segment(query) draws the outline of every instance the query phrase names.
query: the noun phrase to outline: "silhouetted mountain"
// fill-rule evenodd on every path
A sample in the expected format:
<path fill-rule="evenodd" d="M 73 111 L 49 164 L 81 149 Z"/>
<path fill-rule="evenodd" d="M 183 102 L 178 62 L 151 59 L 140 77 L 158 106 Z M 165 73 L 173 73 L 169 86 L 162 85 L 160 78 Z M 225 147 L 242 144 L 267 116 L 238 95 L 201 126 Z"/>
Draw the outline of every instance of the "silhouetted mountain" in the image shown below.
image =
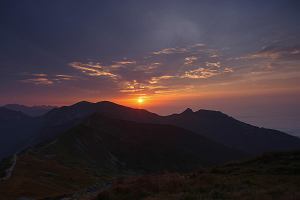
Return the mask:
<path fill-rule="evenodd" d="M 28 116 L 23 113 L 19 111 L 15 111 L 4 107 L 0 107 L 0 120 L 4 121 L 17 120 L 21 120 L 29 118 Z"/>
<path fill-rule="evenodd" d="M 187 129 L 230 147 L 246 152 L 254 154 L 259 154 L 264 152 L 277 151 L 282 151 L 300 149 L 300 139 L 282 132 L 275 130 L 256 127 L 237 120 L 219 111 L 201 110 L 194 112 L 187 110 L 179 114 L 174 114 L 163 118 L 163 123 L 172 124 Z"/>
<path fill-rule="evenodd" d="M 119 174 L 142 174 L 146 172 L 156 172 L 168 170 L 175 171 L 191 170 L 199 167 L 211 165 L 244 158 L 245 154 L 214 142 L 204 137 L 184 129 L 169 125 L 139 123 L 105 117 L 99 114 L 93 114 L 71 129 L 61 134 L 53 141 L 39 145 L 24 152 L 18 155 L 13 177 L 6 184 L 0 183 L 0 191 L 10 196 L 34 194 L 33 197 L 40 198 L 48 196 L 61 195 L 71 191 L 75 189 L 79 190 L 82 186 L 87 186 L 93 182 L 96 174 L 109 177 L 113 177 Z M 21 195 L 19 191 L 25 191 Z M 38 196 L 42 194 L 46 196 Z"/>
<path fill-rule="evenodd" d="M 57 125 L 76 120 L 81 119 L 93 113 L 98 113 L 113 118 L 145 123 L 168 124 L 181 127 L 199 134 L 223 144 L 229 147 L 235 148 L 248 153 L 257 154 L 272 151 L 282 151 L 287 150 L 300 149 L 300 139 L 282 132 L 270 129 L 261 128 L 250 125 L 237 120 L 219 111 L 201 110 L 194 112 L 190 109 L 186 109 L 183 113 L 166 116 L 161 116 L 142 109 L 135 109 L 123 106 L 110 102 L 105 101 L 97 103 L 81 102 L 73 105 L 55 109 L 46 114 L 45 118 L 49 121 L 48 124 Z"/>
<path fill-rule="evenodd" d="M 149 122 L 157 121 L 160 116 L 142 109 L 135 109 L 128 107 L 116 104 L 108 101 L 104 101 L 96 103 L 92 103 L 83 101 L 70 106 L 66 106 L 54 109 L 47 113 L 44 118 L 53 124 L 60 124 L 76 119 L 80 119 L 85 117 L 94 113 L 100 113 L 103 115 L 114 118 L 128 120 L 130 121 Z"/>
<path fill-rule="evenodd" d="M 53 139 L 59 134 L 63 132 L 81 122 L 85 118 L 95 113 L 99 113 L 105 116 L 113 118 L 139 122 L 155 122 L 159 123 L 160 116 L 142 109 L 135 109 L 128 107 L 119 105 L 108 101 L 104 101 L 96 103 L 92 103 L 83 101 L 70 106 L 65 106 L 51 110 L 42 117 L 41 118 L 43 124 L 44 124 L 42 129 L 37 136 L 36 141 L 37 143 L 42 141 L 49 140 Z"/>
<path fill-rule="evenodd" d="M 11 110 L 0 106 L 0 160 L 5 156 L 7 156 L 16 152 L 24 148 L 25 148 L 25 144 L 32 138 L 35 132 L 36 123 L 35 125 L 34 120 L 34 119 L 26 115 L 19 111 L 17 111 Z"/>
<path fill-rule="evenodd" d="M 57 108 L 53 106 L 44 106 L 46 105 L 38 106 L 28 106 L 16 104 L 9 104 L 2 106 L 11 110 L 20 111 L 30 116 L 34 117 L 43 115 L 54 108 Z"/>
<path fill-rule="evenodd" d="M 169 125 L 149 124 L 133 122 L 105 117 L 103 115 L 93 114 L 78 125 L 58 137 L 53 144 L 47 145 L 47 147 L 42 148 L 42 152 L 52 155 L 57 155 L 62 161 L 69 160 L 80 160 L 88 163 L 92 163 L 102 168 L 106 165 L 108 169 L 119 168 L 141 170 L 152 171 L 150 170 L 183 169 L 189 169 L 201 165 L 215 164 L 234 159 L 241 158 L 244 154 L 214 142 L 204 137 L 181 128 Z"/>
<path fill-rule="evenodd" d="M 54 109 L 40 117 L 30 117 L 20 112 L 12 111 L 6 108 L 0 108 L 0 119 L 1 137 L 8 142 L 1 143 L 8 151 L 1 155 L 8 155 L 13 149 L 18 151 L 27 146 L 27 151 L 18 154 L 16 165 L 11 178 L 4 184 L 0 184 L 0 188 L 8 194 L 23 194 L 20 188 L 24 188 L 31 193 L 37 194 L 37 198 L 59 195 L 70 193 L 95 182 L 99 174 L 102 180 L 103 175 L 114 177 L 120 174 L 138 174 L 146 172 L 154 172 L 168 170 L 174 171 L 189 170 L 202 166 L 217 164 L 247 156 L 247 153 L 256 154 L 268 151 L 275 151 L 300 148 L 300 139 L 278 131 L 256 127 L 239 121 L 218 111 L 201 110 L 194 112 L 190 109 L 186 109 L 183 113 L 166 116 L 160 116 L 142 109 L 134 109 L 106 101 L 97 103 L 82 102 L 72 105 Z M 28 144 L 36 145 L 28 149 Z M 31 191 L 41 191 L 39 194 Z"/>
<path fill-rule="evenodd" d="M 31 118 L 19 112 L 9 112 L 8 109 L 2 108 L 2 117 L 11 118 L 9 123 L 4 123 L 2 130 L 8 132 L 10 136 L 3 136 L 1 141 L 10 141 L 1 150 L 1 152 L 13 152 L 13 149 L 17 149 L 16 144 L 11 145 L 11 142 L 15 143 L 14 139 L 20 145 L 19 137 L 23 144 L 18 146 L 34 145 L 41 142 L 50 141 L 56 138 L 62 133 L 75 126 L 87 117 L 94 113 L 99 113 L 104 116 L 111 118 L 119 119 L 136 122 L 156 124 L 168 124 L 184 128 L 224 145 L 241 151 L 253 154 L 259 154 L 265 152 L 291 150 L 300 148 L 300 139 L 275 130 L 260 128 L 241 122 L 227 115 L 217 111 L 201 110 L 194 112 L 190 109 L 186 109 L 183 113 L 166 116 L 160 116 L 143 109 L 135 109 L 106 101 L 96 103 L 80 102 L 76 104 L 53 109 L 44 115 L 40 117 Z M 0 153 L 0 158 L 3 157 L 4 153 Z M 12 146 L 9 151 L 5 149 Z M 13 119 L 18 119 L 15 123 Z"/>

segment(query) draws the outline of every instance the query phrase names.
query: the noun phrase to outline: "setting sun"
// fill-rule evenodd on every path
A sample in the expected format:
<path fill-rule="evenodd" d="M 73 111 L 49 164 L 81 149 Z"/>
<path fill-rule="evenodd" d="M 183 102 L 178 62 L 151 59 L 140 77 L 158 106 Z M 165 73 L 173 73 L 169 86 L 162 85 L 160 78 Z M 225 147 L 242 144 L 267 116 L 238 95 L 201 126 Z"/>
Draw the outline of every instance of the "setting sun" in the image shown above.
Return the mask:
<path fill-rule="evenodd" d="M 137 103 L 142 104 L 143 104 L 145 100 L 143 99 L 145 98 L 140 97 L 137 99 Z"/>

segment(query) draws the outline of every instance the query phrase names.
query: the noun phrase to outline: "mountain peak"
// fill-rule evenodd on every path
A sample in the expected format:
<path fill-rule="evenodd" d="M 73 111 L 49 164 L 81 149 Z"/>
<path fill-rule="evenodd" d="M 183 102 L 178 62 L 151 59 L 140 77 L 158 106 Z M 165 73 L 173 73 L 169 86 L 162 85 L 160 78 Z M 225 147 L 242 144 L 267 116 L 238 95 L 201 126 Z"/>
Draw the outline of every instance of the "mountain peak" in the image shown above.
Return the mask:
<path fill-rule="evenodd" d="M 91 102 L 85 101 L 82 101 L 78 102 L 74 104 L 73 103 L 73 107 L 75 105 L 82 105 L 93 104 Z"/>
<path fill-rule="evenodd" d="M 108 105 L 121 106 L 123 106 L 116 103 L 109 101 L 101 101 L 96 103 L 97 104 Z"/>
<path fill-rule="evenodd" d="M 187 114 L 194 113 L 192 109 L 190 108 L 188 108 L 184 110 L 181 114 Z"/>

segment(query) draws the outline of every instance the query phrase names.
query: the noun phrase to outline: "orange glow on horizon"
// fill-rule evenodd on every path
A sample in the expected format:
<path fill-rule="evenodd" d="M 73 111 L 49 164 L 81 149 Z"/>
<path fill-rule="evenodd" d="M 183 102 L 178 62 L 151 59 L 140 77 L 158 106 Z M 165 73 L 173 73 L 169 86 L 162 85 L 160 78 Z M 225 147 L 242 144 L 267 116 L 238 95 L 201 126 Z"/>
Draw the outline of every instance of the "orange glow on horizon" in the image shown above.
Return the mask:
<path fill-rule="evenodd" d="M 138 97 L 137 102 L 139 104 L 143 104 L 145 101 L 146 100 L 142 97 Z"/>

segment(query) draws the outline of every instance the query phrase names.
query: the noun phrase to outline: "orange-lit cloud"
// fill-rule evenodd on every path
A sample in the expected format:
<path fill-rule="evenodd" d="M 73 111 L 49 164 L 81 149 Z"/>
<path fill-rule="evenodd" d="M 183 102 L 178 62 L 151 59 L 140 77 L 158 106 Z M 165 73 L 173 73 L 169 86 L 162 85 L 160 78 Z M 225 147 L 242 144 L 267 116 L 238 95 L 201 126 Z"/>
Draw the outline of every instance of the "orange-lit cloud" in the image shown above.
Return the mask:
<path fill-rule="evenodd" d="M 229 91 L 235 91 L 235 93 L 267 91 L 273 91 L 281 89 L 296 87 L 300 82 L 299 58 L 300 52 L 300 48 L 293 47 L 293 48 L 266 47 L 260 50 L 237 57 L 233 57 L 225 56 L 224 50 L 214 49 L 200 43 L 198 44 L 180 47 L 172 47 L 159 50 L 135 58 L 118 60 L 114 59 L 110 62 L 104 62 L 100 60 L 92 62 L 87 61 L 71 62 L 69 65 L 70 74 L 60 73 L 56 75 L 48 75 L 44 73 L 38 73 L 32 74 L 22 81 L 23 82 L 42 86 L 59 84 L 64 86 L 64 83 L 72 80 L 76 86 L 77 90 L 81 90 L 86 96 L 101 96 L 106 95 L 117 99 L 124 98 L 135 104 L 137 97 L 141 96 L 149 98 L 144 105 L 148 104 L 159 99 L 168 99 L 194 95 L 213 95 L 218 94 L 223 95 L 233 93 Z"/>
<path fill-rule="evenodd" d="M 193 70 L 190 70 L 185 72 L 184 75 L 180 76 L 183 78 L 200 79 L 204 79 L 212 77 L 217 75 L 220 73 L 215 69 L 206 69 L 201 67 Z"/>
<path fill-rule="evenodd" d="M 76 62 L 72 62 L 71 64 L 70 62 L 70 66 L 76 69 L 89 76 L 106 76 L 114 79 L 118 77 L 118 75 L 112 73 L 107 70 L 104 66 L 100 65 L 100 63 L 95 63 L 91 62 L 87 63 Z"/>
<path fill-rule="evenodd" d="M 196 63 L 194 62 L 198 60 L 199 59 L 195 56 L 192 56 L 184 58 L 184 64 L 186 65 L 190 65 Z"/>

